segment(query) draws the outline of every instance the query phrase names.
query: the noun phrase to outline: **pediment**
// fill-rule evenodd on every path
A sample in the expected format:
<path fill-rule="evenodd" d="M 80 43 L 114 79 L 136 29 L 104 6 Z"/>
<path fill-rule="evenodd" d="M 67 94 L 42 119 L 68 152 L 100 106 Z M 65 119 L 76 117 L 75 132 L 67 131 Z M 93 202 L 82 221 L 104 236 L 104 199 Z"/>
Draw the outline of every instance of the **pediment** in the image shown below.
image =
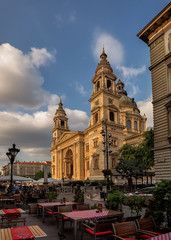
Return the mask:
<path fill-rule="evenodd" d="M 58 140 L 58 144 L 63 142 L 73 137 L 78 133 L 76 132 L 64 132 Z"/>

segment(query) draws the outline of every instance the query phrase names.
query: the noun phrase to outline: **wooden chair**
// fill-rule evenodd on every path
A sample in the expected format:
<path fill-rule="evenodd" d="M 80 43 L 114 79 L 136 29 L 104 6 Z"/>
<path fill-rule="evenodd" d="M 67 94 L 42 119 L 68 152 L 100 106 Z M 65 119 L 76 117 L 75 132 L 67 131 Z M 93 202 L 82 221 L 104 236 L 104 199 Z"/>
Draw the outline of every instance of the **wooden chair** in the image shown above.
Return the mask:
<path fill-rule="evenodd" d="M 38 205 L 37 206 L 37 216 L 41 215 L 42 213 L 42 207 Z M 38 198 L 37 203 L 46 203 L 50 201 L 47 199 L 39 199 Z"/>
<path fill-rule="evenodd" d="M 77 207 L 76 211 L 77 210 L 78 211 L 89 210 L 90 209 L 89 204 L 78 204 Z"/>
<path fill-rule="evenodd" d="M 91 238 L 91 239 L 95 240 L 111 238 L 113 236 L 113 232 L 112 223 L 115 222 L 115 218 L 112 222 L 112 219 L 107 219 L 105 220 L 100 220 L 96 222 L 95 223 L 90 225 L 86 224 L 83 223 L 82 225 L 81 236 L 81 240 L 83 240 L 83 237 L 85 232 L 88 233 Z"/>
<path fill-rule="evenodd" d="M 137 219 L 136 222 L 137 227 L 143 234 L 140 235 L 140 238 L 146 239 L 151 237 L 151 234 L 155 235 L 158 236 L 156 235 L 160 235 L 162 234 L 157 232 L 157 228 L 154 220 L 151 216 L 150 218 L 147 218 Z"/>
<path fill-rule="evenodd" d="M 141 217 L 141 215 L 137 215 L 139 216 L 131 216 L 127 217 L 122 221 L 126 222 L 131 221 L 135 221 L 136 219 L 140 219 Z"/>
<path fill-rule="evenodd" d="M 64 205 L 62 206 L 58 206 L 58 210 L 57 221 L 57 228 L 59 225 L 59 220 L 62 219 L 62 218 L 59 213 L 68 212 L 72 212 L 73 210 L 73 209 L 72 205 Z M 64 217 L 63 220 L 63 227 L 64 229 L 64 224 L 66 221 L 70 221 L 72 224 L 72 221 L 66 217 Z"/>
<path fill-rule="evenodd" d="M 113 239 L 127 239 L 129 236 L 129 239 L 136 240 L 134 239 L 139 238 L 139 231 L 137 229 L 135 221 L 128 221 L 130 222 L 126 222 L 116 223 L 112 224 L 113 228 L 114 236 L 115 238 Z"/>

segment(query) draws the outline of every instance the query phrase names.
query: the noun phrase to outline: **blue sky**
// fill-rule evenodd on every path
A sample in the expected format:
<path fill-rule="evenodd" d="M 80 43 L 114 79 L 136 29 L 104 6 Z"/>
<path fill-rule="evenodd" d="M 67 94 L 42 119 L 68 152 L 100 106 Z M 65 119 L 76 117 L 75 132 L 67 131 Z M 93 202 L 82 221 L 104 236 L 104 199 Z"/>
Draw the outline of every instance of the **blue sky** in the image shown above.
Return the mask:
<path fill-rule="evenodd" d="M 5 165 L 9 162 L 5 154 L 14 141 L 21 150 L 16 159 L 22 161 L 41 161 L 50 160 L 51 132 L 53 125 L 53 117 L 61 96 L 69 121 L 70 130 L 83 130 L 87 128 L 90 115 L 90 104 L 88 100 L 91 96 L 93 86 L 91 81 L 94 75 L 103 45 L 108 56 L 109 61 L 117 77 L 120 76 L 130 97 L 134 97 L 142 113 L 148 116 L 147 126 L 153 126 L 152 111 L 152 98 L 151 77 L 149 69 L 150 61 L 149 49 L 146 44 L 137 37 L 137 33 L 165 7 L 171 1 L 167 0 L 109 0 L 105 1 L 99 0 L 65 0 L 61 1 L 55 0 L 0 0 L 0 124 L 0 166 Z"/>

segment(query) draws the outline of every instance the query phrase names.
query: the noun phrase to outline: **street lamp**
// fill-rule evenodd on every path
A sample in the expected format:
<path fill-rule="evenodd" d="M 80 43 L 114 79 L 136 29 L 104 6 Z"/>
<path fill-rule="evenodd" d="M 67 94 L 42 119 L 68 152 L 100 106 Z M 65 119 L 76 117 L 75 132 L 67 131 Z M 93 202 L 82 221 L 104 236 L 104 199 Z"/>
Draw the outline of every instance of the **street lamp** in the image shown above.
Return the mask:
<path fill-rule="evenodd" d="M 109 169 L 109 156 L 111 153 L 112 152 L 111 147 L 112 142 L 111 141 L 111 136 L 110 132 L 108 135 L 107 126 L 107 120 L 103 120 L 105 121 L 102 121 L 102 123 L 104 126 L 104 128 L 103 128 L 101 133 L 103 137 L 103 142 L 102 140 L 103 146 L 104 158 L 104 162 L 106 162 L 107 166 L 106 172 L 112 172 Z M 107 179 L 107 195 L 109 191 L 109 175 L 111 175 L 107 173 L 106 175 Z M 104 173 L 105 176 L 105 170 L 103 171 Z"/>
<path fill-rule="evenodd" d="M 16 156 L 20 150 L 21 149 L 16 149 L 15 144 L 13 144 L 13 147 L 8 149 L 8 152 L 6 154 L 8 157 L 10 161 L 11 165 L 11 178 L 10 185 L 10 189 L 12 192 L 13 178 L 13 164 Z"/>

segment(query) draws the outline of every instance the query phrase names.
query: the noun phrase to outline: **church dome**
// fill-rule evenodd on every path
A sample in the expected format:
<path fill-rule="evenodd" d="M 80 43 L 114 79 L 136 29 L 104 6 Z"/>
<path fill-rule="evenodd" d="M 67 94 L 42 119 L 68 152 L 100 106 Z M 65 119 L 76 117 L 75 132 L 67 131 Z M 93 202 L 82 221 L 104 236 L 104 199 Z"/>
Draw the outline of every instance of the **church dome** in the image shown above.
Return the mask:
<path fill-rule="evenodd" d="M 119 100 L 119 105 L 131 107 L 136 107 L 137 109 L 137 105 L 135 101 L 134 102 L 134 98 L 131 98 L 126 95 L 122 95 Z"/>

